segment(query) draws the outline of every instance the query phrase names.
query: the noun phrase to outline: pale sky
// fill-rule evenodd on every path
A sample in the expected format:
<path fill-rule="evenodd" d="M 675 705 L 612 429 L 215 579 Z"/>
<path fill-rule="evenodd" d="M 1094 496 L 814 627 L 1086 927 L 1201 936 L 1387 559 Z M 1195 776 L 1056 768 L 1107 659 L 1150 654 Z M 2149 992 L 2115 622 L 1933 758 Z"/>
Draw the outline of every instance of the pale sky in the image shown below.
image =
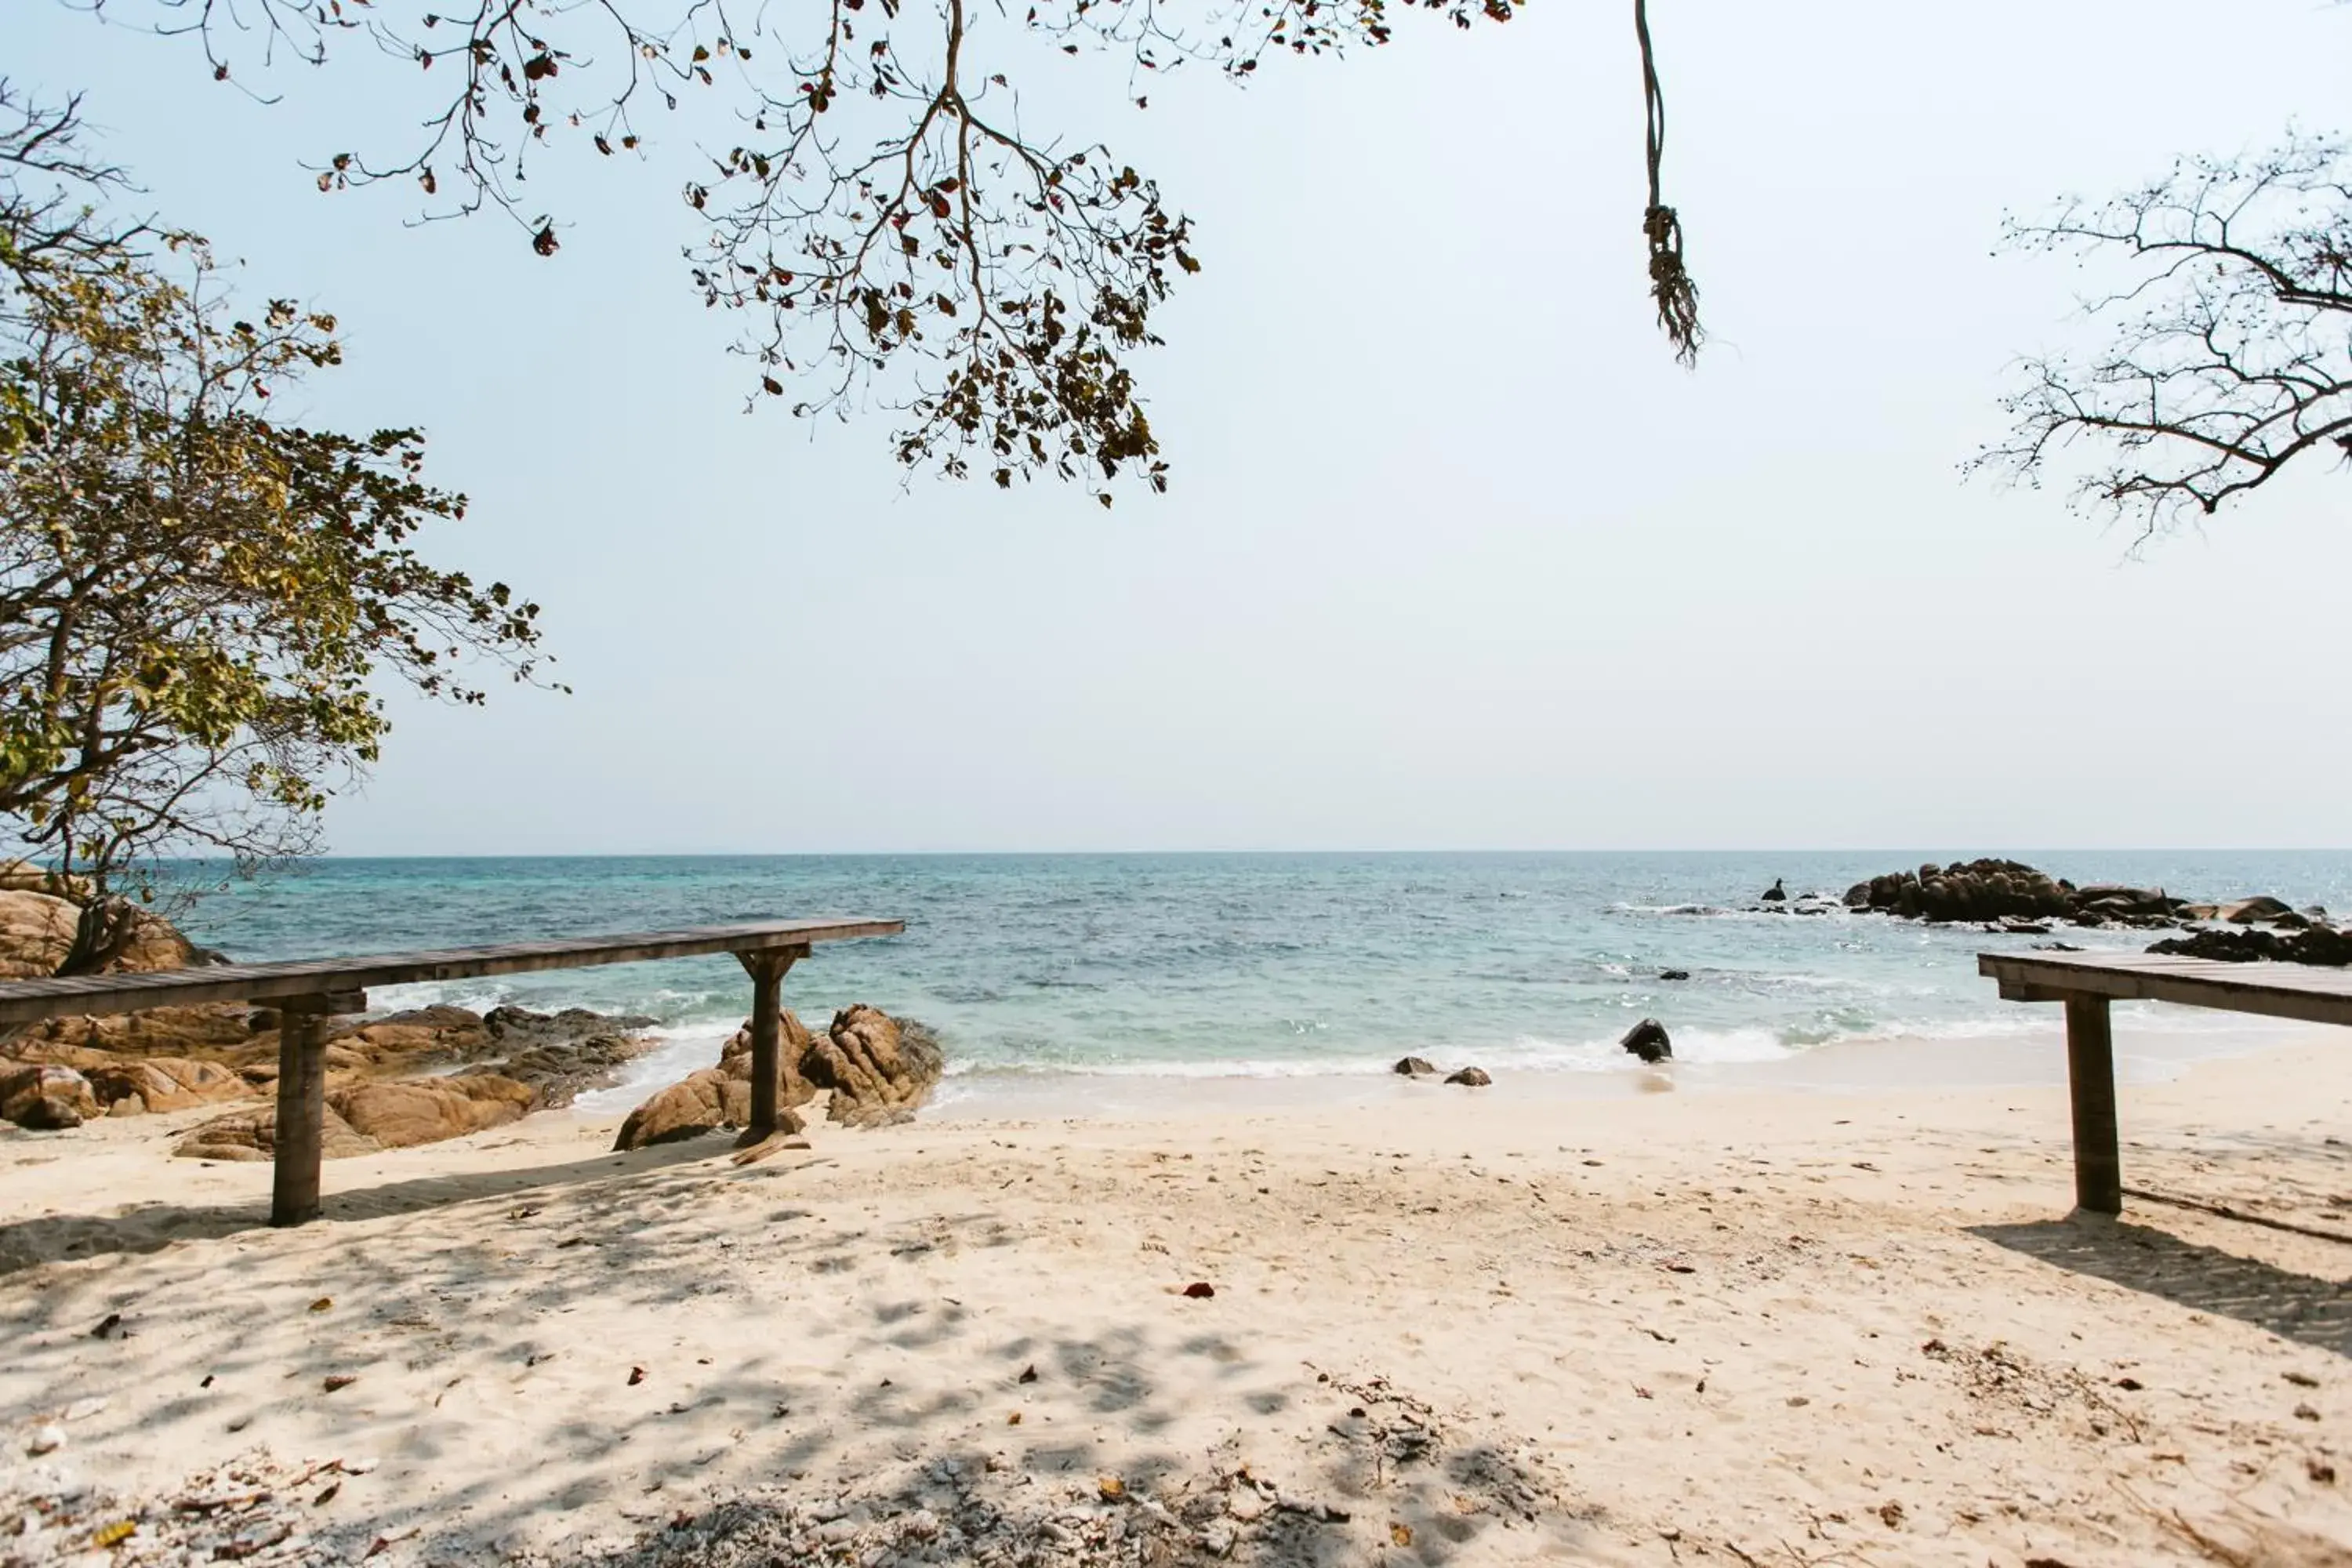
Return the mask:
<path fill-rule="evenodd" d="M 78 86 L 161 212 L 248 261 L 252 293 L 296 292 L 342 317 L 350 359 L 308 395 L 320 419 L 426 426 L 433 477 L 472 496 L 470 519 L 425 548 L 537 597 L 571 697 L 501 688 L 486 711 L 399 706 L 386 759 L 364 794 L 332 808 L 331 847 L 347 854 L 1096 849 L 2329 846 L 2352 845 L 2347 475 L 2325 463 L 2139 560 L 2055 495 L 1959 481 L 2015 355 L 2080 341 L 2069 265 L 1993 253 L 2001 215 L 2151 179 L 2179 152 L 2231 152 L 2341 122 L 2352 14 L 2310 0 L 1981 0 L 1969 7 L 1664 0 L 1652 5 L 1674 115 L 1669 174 L 1715 342 L 1694 374 L 1673 364 L 1643 298 L 1638 77 L 1622 0 L 1535 0 L 1519 22 L 1465 33 L 1412 16 L 1386 51 L 1268 66 L 1246 92 L 1203 74 L 1127 110 L 1117 61 L 1069 62 L 1056 84 L 1074 125 L 1106 134 L 1197 221 L 1204 269 L 1167 309 L 1148 390 L 1175 488 L 1102 512 L 1083 491 L 901 481 L 882 416 L 835 426 L 740 413 L 744 370 L 688 284 L 678 166 L 541 165 L 574 225 L 545 262 L 500 218 L 414 228 L 404 194 L 317 195 L 302 161 L 386 137 L 404 111 L 384 67 L 358 49 L 329 72 L 279 71 L 274 107 L 213 85 L 192 48 L 113 29 L 48 0 L 13 0 L 7 71 L 47 90 Z"/>

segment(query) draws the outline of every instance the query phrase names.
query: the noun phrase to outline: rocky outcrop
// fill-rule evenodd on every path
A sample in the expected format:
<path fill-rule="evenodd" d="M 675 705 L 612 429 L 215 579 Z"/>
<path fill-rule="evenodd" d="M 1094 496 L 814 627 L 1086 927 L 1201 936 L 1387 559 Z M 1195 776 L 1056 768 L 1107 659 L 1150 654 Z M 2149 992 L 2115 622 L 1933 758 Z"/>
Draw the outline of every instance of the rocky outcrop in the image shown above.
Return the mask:
<path fill-rule="evenodd" d="M 517 1121 L 534 1108 L 532 1089 L 523 1084 L 487 1073 L 443 1078 L 352 1084 L 328 1092 L 323 1137 L 324 1157 L 341 1158 L 444 1141 Z M 222 1160 L 261 1160 L 273 1156 L 276 1107 L 273 1100 L 201 1124 L 184 1136 L 173 1153 L 185 1157 Z"/>
<path fill-rule="evenodd" d="M 612 1147 L 620 1152 L 702 1136 L 711 1132 L 748 1126 L 751 1118 L 751 1096 L 748 1073 L 739 1079 L 721 1067 L 699 1069 L 679 1082 L 666 1087 L 628 1113 Z M 784 1131 L 799 1131 L 803 1124 L 796 1112 L 780 1109 L 779 1118 Z"/>
<path fill-rule="evenodd" d="M 1643 1018 L 1621 1039 L 1621 1047 L 1634 1055 L 1646 1064 L 1654 1065 L 1672 1058 L 1671 1039 L 1664 1026 L 1655 1018 Z"/>
<path fill-rule="evenodd" d="M 71 951 L 79 916 L 79 908 L 63 899 L 19 887 L 0 890 L 0 981 L 53 976 Z"/>
<path fill-rule="evenodd" d="M 2352 965 L 2352 933 L 2322 925 L 2282 934 L 2260 930 L 2204 930 L 2155 942 L 2148 952 L 2239 963 L 2270 961 L 2331 966 Z"/>
<path fill-rule="evenodd" d="M 234 1062 L 256 1039 L 250 1009 L 238 1003 L 152 1008 L 133 1014 L 74 1016 L 47 1020 L 31 1026 L 8 1047 L 8 1054 L 21 1059 L 34 1059 L 45 1051 L 87 1051 L 130 1057 L 155 1057 Z"/>
<path fill-rule="evenodd" d="M 800 1062 L 802 1074 L 812 1085 L 832 1090 L 827 1109 L 828 1119 L 845 1125 L 876 1126 L 910 1119 L 915 1109 L 929 1098 L 943 1070 L 943 1057 L 933 1037 L 918 1024 L 896 1022 L 877 1008 L 859 1003 L 836 1014 L 825 1036 L 813 1039 Z"/>
<path fill-rule="evenodd" d="M 60 875 L 20 858 L 0 861 L 0 892 L 36 892 L 79 902 L 89 898 L 91 889 L 86 879 Z"/>
<path fill-rule="evenodd" d="M 100 1113 L 101 1109 L 87 1078 L 71 1068 L 34 1063 L 0 1070 L 0 1119 L 29 1130 L 48 1131 L 70 1129 Z"/>
<path fill-rule="evenodd" d="M 261 1162 L 274 1158 L 275 1101 L 267 1101 L 205 1123 L 187 1132 L 173 1151 L 175 1156 L 205 1160 Z M 323 1158 L 339 1159 L 382 1152 L 382 1144 L 355 1131 L 330 1102 L 322 1120 L 321 1147 Z"/>
<path fill-rule="evenodd" d="M 360 1084 L 329 1095 L 329 1104 L 355 1132 L 383 1148 L 401 1148 L 444 1141 L 516 1121 L 536 1108 L 533 1090 L 527 1085 L 494 1074 L 479 1073 L 444 1078 Z"/>
<path fill-rule="evenodd" d="M 1492 1079 L 1486 1072 L 1477 1067 L 1465 1067 L 1446 1077 L 1444 1080 L 1446 1084 L 1468 1087 L 1486 1087 L 1491 1085 Z"/>
<path fill-rule="evenodd" d="M 1400 1060 L 1391 1070 L 1396 1074 L 1411 1077 L 1434 1076 L 1439 1070 L 1426 1059 L 1408 1055 Z"/>
<path fill-rule="evenodd" d="M 2283 900 L 2264 894 L 2230 902 L 2218 908 L 2213 918 L 2231 924 L 2307 922 Z"/>
<path fill-rule="evenodd" d="M 1843 900 L 1848 908 L 1878 910 L 1904 917 L 1947 921 L 1993 921 L 2010 917 L 2027 918 L 2063 917 L 2074 912 L 2076 900 L 2073 886 L 2021 862 L 1988 858 L 1943 868 L 1930 862 L 1916 870 L 1890 873 L 1851 887 Z"/>
<path fill-rule="evenodd" d="M 788 1009 L 782 1014 L 780 1033 L 780 1129 L 797 1133 L 805 1124 L 789 1107 L 810 1100 L 819 1088 L 830 1091 L 827 1114 L 835 1123 L 870 1127 L 909 1119 L 935 1086 L 944 1064 L 936 1040 L 919 1025 L 891 1019 L 878 1009 L 861 1004 L 838 1012 L 825 1036 L 813 1036 Z M 751 1053 L 748 1025 L 725 1045 L 719 1065 L 699 1070 L 646 1099 L 625 1118 L 613 1146 L 622 1152 L 748 1125 L 751 1112 Z"/>
<path fill-rule="evenodd" d="M 720 1062 L 665 1088 L 634 1110 L 623 1123 L 613 1148 L 618 1152 L 748 1126 L 751 1120 L 752 1058 L 749 1022 L 722 1047 Z M 791 1010 L 782 1009 L 779 1035 L 779 1131 L 793 1134 L 804 1130 L 804 1121 L 789 1108 L 811 1099 L 815 1091 L 801 1072 L 802 1062 L 813 1043 L 809 1032 Z"/>
<path fill-rule="evenodd" d="M 99 1102 L 113 1115 L 170 1112 L 247 1098 L 254 1091 L 245 1079 L 228 1068 L 214 1062 L 171 1058 L 121 1058 L 87 1052 L 84 1072 Z"/>

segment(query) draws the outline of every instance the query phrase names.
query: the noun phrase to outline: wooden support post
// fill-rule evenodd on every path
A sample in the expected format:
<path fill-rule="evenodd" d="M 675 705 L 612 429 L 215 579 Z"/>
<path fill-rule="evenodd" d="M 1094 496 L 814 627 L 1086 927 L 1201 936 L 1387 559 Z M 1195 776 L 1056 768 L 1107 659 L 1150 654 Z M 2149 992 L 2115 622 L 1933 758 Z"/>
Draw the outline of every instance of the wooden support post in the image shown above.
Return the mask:
<path fill-rule="evenodd" d="M 2077 1199 L 2078 1209 L 2109 1216 L 2120 1214 L 2122 1199 L 2118 1131 L 2109 997 L 2103 994 L 2070 993 L 2064 997 Z"/>
<path fill-rule="evenodd" d="M 345 993 L 287 998 L 276 1002 L 280 1014 L 279 1066 L 275 1128 L 271 1225 L 280 1226 L 300 1226 L 320 1215 L 325 1079 L 324 1021 L 331 1013 L 364 1011 L 364 994 Z"/>
<path fill-rule="evenodd" d="M 753 1007 L 751 1024 L 752 1068 L 751 1123 L 740 1141 L 748 1145 L 764 1139 L 778 1131 L 781 1070 L 781 983 L 796 960 L 808 954 L 806 946 L 739 951 L 736 955 L 754 982 Z"/>

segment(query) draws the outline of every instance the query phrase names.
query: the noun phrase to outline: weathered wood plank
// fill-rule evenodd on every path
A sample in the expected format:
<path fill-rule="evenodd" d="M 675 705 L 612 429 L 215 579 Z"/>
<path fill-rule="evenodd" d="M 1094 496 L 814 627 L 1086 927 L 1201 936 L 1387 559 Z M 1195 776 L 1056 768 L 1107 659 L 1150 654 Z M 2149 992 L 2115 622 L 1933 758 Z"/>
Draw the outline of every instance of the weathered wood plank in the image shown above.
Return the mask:
<path fill-rule="evenodd" d="M 2021 1000 L 2059 1000 L 2076 994 L 2116 1000 L 2148 1000 L 2352 1026 L 2352 971 L 2272 963 L 2237 963 L 2166 954 L 2135 953 L 1979 954 L 1979 973 L 1999 982 L 2002 995 Z"/>
<path fill-rule="evenodd" d="M 804 948 L 813 943 L 900 933 L 901 921 L 839 918 L 755 922 L 651 932 L 519 942 L 479 947 L 288 963 L 217 965 L 179 970 L 0 983 L 0 1026 L 56 1016 L 130 1012 L 152 1007 L 230 1001 L 263 1001 L 414 983 L 782 948 Z"/>

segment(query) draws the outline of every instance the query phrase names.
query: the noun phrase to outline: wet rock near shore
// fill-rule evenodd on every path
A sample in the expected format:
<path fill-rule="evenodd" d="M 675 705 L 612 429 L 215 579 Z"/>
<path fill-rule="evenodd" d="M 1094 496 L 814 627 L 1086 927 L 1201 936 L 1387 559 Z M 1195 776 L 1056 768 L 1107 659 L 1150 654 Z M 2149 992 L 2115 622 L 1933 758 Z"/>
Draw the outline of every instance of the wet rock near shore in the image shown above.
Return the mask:
<path fill-rule="evenodd" d="M 810 1101 L 820 1089 L 828 1091 L 827 1118 L 845 1126 L 873 1127 L 908 1121 L 928 1098 L 943 1072 L 943 1056 L 934 1037 L 919 1024 L 891 1018 L 878 1009 L 861 1003 L 838 1012 L 824 1035 L 813 1035 L 788 1008 L 780 1017 L 780 1129 L 797 1133 L 806 1123 L 788 1108 Z M 720 1061 L 660 1090 L 632 1110 L 618 1131 L 614 1147 L 622 1152 L 747 1126 L 751 1111 L 751 1049 L 748 1024 L 723 1047 Z"/>
<path fill-rule="evenodd" d="M 2259 930 L 2202 930 L 2154 942 L 2147 952 L 2238 963 L 2267 961 L 2338 967 L 2352 964 L 2352 933 L 2323 926 L 2313 926 L 2283 933 Z"/>
<path fill-rule="evenodd" d="M 860 1003 L 837 1012 L 825 1036 L 813 1038 L 800 1063 L 801 1074 L 812 1086 L 830 1089 L 827 1119 L 844 1125 L 870 1127 L 910 1120 L 915 1110 L 929 1098 L 943 1071 L 944 1058 L 935 1037 L 921 1025 L 894 1020 L 876 1007 Z"/>
<path fill-rule="evenodd" d="M 1400 1060 L 1391 1070 L 1398 1075 L 1415 1078 L 1436 1075 L 1439 1071 L 1435 1066 L 1423 1058 L 1408 1055 Z"/>
<path fill-rule="evenodd" d="M 1646 1064 L 1655 1065 L 1672 1058 L 1672 1043 L 1667 1029 L 1655 1018 L 1643 1018 L 1621 1039 L 1621 1047 L 1634 1055 Z"/>
<path fill-rule="evenodd" d="M 1465 1067 L 1447 1076 L 1444 1080 L 1445 1084 L 1476 1088 L 1491 1086 L 1493 1079 L 1484 1069 L 1475 1067 Z"/>

